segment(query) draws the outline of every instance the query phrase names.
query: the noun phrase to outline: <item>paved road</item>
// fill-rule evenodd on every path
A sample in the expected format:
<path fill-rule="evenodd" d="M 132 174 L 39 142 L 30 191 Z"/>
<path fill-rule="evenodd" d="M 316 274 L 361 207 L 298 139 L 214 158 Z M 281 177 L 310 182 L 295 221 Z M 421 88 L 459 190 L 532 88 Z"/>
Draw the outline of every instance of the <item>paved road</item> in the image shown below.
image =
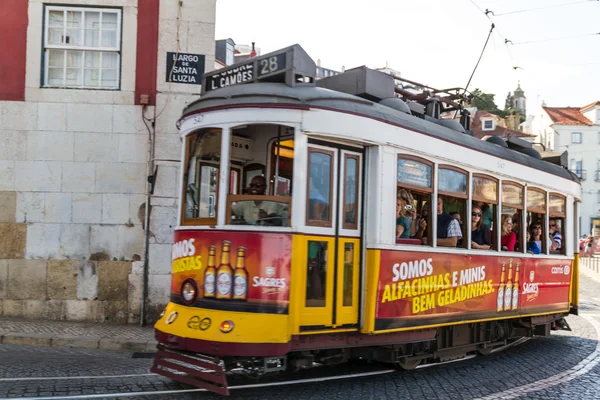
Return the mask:
<path fill-rule="evenodd" d="M 486 357 L 476 357 L 468 360 L 405 372 L 394 372 L 351 379 L 239 390 L 232 391 L 231 399 L 262 399 L 269 398 L 301 400 L 306 399 L 382 399 L 386 398 L 433 399 L 517 398 L 526 399 L 598 399 L 600 387 L 600 284 L 581 276 L 581 295 L 582 299 L 581 316 L 571 316 L 567 319 L 574 332 L 558 332 L 547 338 L 535 338 L 517 347 Z M 90 398 L 183 399 L 217 399 L 222 397 L 213 394 L 193 392 L 175 392 L 156 394 L 157 391 L 190 391 L 189 386 L 179 384 L 149 373 L 152 360 L 139 354 L 98 350 L 0 345 L 0 398 L 23 398 L 76 396 L 80 399 Z M 386 366 L 374 365 L 355 365 L 330 368 L 325 371 L 312 371 L 298 378 L 369 371 L 386 370 Z M 95 396 L 109 393 L 123 393 L 113 397 Z M 155 392 L 132 396 L 124 393 Z"/>

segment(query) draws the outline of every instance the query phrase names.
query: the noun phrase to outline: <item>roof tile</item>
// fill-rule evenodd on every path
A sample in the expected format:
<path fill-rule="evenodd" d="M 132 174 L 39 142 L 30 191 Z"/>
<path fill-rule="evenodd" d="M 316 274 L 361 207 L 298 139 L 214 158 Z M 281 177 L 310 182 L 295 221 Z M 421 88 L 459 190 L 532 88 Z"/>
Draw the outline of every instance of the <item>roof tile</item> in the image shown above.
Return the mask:
<path fill-rule="evenodd" d="M 582 114 L 580 108 L 568 107 L 542 107 L 546 112 L 555 124 L 566 125 L 593 125 L 591 121 Z"/>

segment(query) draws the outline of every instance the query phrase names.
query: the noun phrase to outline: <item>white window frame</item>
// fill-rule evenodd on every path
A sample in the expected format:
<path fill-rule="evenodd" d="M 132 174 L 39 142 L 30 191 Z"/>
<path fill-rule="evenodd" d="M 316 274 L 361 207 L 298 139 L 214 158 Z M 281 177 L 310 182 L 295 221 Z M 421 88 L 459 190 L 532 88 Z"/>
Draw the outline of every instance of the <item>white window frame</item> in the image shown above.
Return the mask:
<path fill-rule="evenodd" d="M 494 130 L 495 128 L 495 124 L 493 119 L 482 119 L 482 129 L 483 131 L 487 131 Z M 486 122 L 491 122 L 491 128 L 486 128 Z"/>
<path fill-rule="evenodd" d="M 572 132 L 571 135 L 571 143 L 574 144 L 582 144 L 582 132 Z M 575 140 L 576 135 L 579 135 L 579 141 L 575 141 L 574 138 Z"/>
<path fill-rule="evenodd" d="M 44 11 L 43 54 L 44 70 L 42 87 L 47 88 L 80 89 L 109 90 L 120 90 L 121 69 L 122 23 L 122 8 L 103 8 L 81 7 L 57 6 L 45 6 Z M 63 11 L 65 15 L 63 31 L 64 36 L 66 36 L 67 23 L 66 14 L 69 11 L 82 13 L 81 44 L 85 43 L 85 13 L 96 12 L 100 13 L 100 27 L 101 27 L 103 14 L 112 13 L 117 14 L 116 47 L 94 47 L 81 45 L 77 46 L 69 44 L 49 44 L 49 16 L 51 11 Z M 85 83 L 85 53 L 96 52 L 100 52 L 100 73 L 98 86 L 74 85 L 66 85 L 67 51 L 79 51 L 83 52 L 81 64 L 82 83 Z M 48 84 L 49 62 L 49 50 L 53 49 L 58 50 L 64 50 L 63 73 L 63 85 Z M 107 52 L 116 53 L 117 57 L 116 80 L 116 86 L 102 86 L 102 56 L 103 52 Z M 100 40 L 99 43 L 102 44 L 102 29 L 99 29 Z"/>

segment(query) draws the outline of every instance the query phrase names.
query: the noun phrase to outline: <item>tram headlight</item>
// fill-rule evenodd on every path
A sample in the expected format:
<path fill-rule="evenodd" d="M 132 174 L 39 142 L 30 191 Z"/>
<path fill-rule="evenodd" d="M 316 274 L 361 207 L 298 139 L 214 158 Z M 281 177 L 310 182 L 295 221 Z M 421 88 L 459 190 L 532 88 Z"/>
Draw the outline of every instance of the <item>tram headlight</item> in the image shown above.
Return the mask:
<path fill-rule="evenodd" d="M 197 298 L 198 290 L 196 282 L 192 279 L 187 279 L 183 284 L 181 289 L 181 293 L 184 303 L 187 305 L 193 304 Z"/>
<path fill-rule="evenodd" d="M 234 328 L 234 324 L 232 321 L 228 320 L 221 322 L 219 329 L 224 333 L 227 333 L 231 332 Z"/>

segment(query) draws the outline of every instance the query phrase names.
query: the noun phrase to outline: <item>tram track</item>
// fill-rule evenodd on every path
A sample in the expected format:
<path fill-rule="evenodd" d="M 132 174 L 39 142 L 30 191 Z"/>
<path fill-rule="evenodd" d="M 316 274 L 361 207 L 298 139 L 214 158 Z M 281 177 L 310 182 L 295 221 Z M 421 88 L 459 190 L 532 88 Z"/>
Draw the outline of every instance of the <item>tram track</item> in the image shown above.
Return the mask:
<path fill-rule="evenodd" d="M 341 369 L 347 373 L 325 376 L 315 376 L 277 381 L 239 384 L 232 384 L 228 390 L 255 389 L 324 382 L 348 379 L 352 379 L 383 375 L 398 372 L 397 369 L 385 368 L 386 364 L 380 364 L 381 368 L 374 366 L 353 367 L 347 366 Z M 180 389 L 124 392 L 114 393 L 102 393 L 59 396 L 17 397 L 21 400 L 52 400 L 65 399 L 63 400 L 126 398 L 157 396 L 209 392 L 205 389 L 191 388 L 189 389 Z M 79 376 L 35 377 L 22 377 L 0 378 L 0 382 L 33 381 L 78 381 L 91 379 L 96 380 L 131 379 L 153 377 L 163 379 L 160 375 L 152 373 L 142 374 L 101 375 Z M 479 356 L 473 354 L 457 359 L 438 363 L 422 364 L 416 369 L 424 369 L 469 360 Z M 500 352 L 519 345 L 526 342 L 530 338 L 523 338 L 509 344 L 495 349 L 491 353 Z M 304 371 L 318 373 L 322 366 Z M 9 400 L 6 398 L 0 398 L 0 400 Z"/>

